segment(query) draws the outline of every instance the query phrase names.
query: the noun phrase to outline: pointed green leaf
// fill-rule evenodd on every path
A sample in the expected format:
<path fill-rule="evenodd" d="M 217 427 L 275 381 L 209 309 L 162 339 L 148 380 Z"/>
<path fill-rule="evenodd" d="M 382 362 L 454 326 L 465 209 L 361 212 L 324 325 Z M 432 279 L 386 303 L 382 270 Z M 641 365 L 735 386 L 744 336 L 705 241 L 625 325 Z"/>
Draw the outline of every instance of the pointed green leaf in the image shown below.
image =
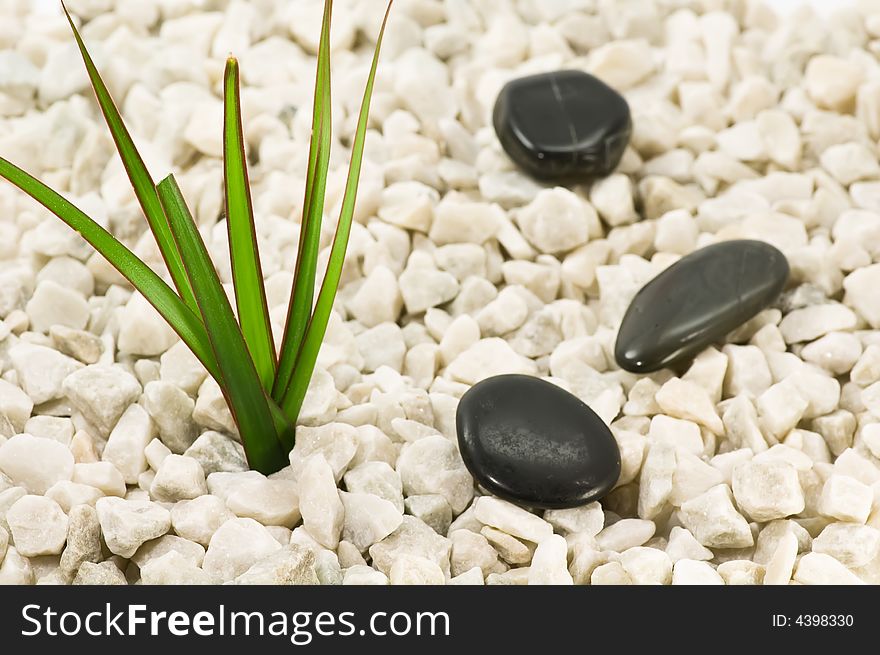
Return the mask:
<path fill-rule="evenodd" d="M 157 185 L 159 197 L 198 302 L 204 324 L 220 370 L 223 391 L 232 414 L 239 428 L 248 461 L 251 467 L 265 474 L 275 472 L 287 463 L 287 455 L 279 441 L 272 411 L 228 299 L 200 234 L 173 176 L 169 176 Z"/>
<path fill-rule="evenodd" d="M 95 65 L 69 13 L 61 2 L 71 27 L 97 99 L 135 193 L 158 245 L 172 279 L 185 303 L 197 314 L 196 301 L 163 213 L 153 181 L 116 107 L 114 102 Z"/>
<path fill-rule="evenodd" d="M 312 312 L 318 255 L 320 247 L 321 227 L 330 155 L 332 119 L 330 75 L 330 28 L 332 12 L 332 0 L 326 0 L 318 56 L 313 111 L 312 132 L 299 244 L 294 280 L 273 394 L 276 399 L 280 398 L 289 385 L 305 331 Z"/>
<path fill-rule="evenodd" d="M 271 392 L 275 374 L 275 350 L 259 254 L 248 176 L 241 117 L 238 62 L 231 57 L 227 62 L 224 80 L 224 155 L 225 197 L 231 265 L 239 322 L 250 353 L 264 388 Z"/>
<path fill-rule="evenodd" d="M 126 278 L 149 301 L 189 347 L 210 373 L 216 377 L 219 373 L 212 349 L 200 317 L 187 307 L 168 285 L 153 271 L 105 229 L 60 195 L 38 180 L 4 159 L 0 158 L 0 175 L 36 200 L 77 232 Z"/>
<path fill-rule="evenodd" d="M 297 417 L 304 400 L 331 313 L 344 262 L 356 200 L 373 88 L 383 39 L 393 0 L 388 5 L 379 35 L 362 103 L 353 146 L 347 182 L 336 232 L 332 246 L 328 265 L 313 314 L 309 323 L 294 370 L 291 382 L 282 397 L 281 407 L 289 417 Z"/>

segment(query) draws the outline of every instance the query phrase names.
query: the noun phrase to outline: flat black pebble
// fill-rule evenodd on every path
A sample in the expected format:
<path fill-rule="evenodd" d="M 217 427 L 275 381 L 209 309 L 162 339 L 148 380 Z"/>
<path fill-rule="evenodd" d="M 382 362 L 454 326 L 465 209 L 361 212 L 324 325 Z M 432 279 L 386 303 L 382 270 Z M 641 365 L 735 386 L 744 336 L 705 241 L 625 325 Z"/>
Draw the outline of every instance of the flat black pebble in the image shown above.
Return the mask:
<path fill-rule="evenodd" d="M 565 180 L 603 176 L 612 172 L 618 164 L 630 139 L 632 124 L 629 106 L 620 94 L 597 78 L 582 71 L 567 70 L 540 74 L 513 80 L 503 88 L 495 104 L 493 119 L 495 130 L 504 149 L 516 163 L 536 178 L 547 180 Z"/>
<path fill-rule="evenodd" d="M 634 372 L 650 372 L 684 361 L 724 336 L 774 302 L 782 291 L 790 274 L 786 257 L 774 247 L 761 241 L 736 240 L 715 244 L 696 251 L 684 257 L 653 279 L 636 294 L 622 321 L 615 346 L 615 357 L 621 368 Z"/>
<path fill-rule="evenodd" d="M 573 395 L 553 384 L 534 377 L 519 375 L 500 375 L 481 381 L 463 395 L 457 409 L 456 424 L 461 455 L 467 467 L 482 487 L 501 498 L 533 507 L 552 508 L 575 507 L 600 498 L 609 492 L 618 479 L 621 465 L 618 445 L 609 428 L 590 408 Z"/>

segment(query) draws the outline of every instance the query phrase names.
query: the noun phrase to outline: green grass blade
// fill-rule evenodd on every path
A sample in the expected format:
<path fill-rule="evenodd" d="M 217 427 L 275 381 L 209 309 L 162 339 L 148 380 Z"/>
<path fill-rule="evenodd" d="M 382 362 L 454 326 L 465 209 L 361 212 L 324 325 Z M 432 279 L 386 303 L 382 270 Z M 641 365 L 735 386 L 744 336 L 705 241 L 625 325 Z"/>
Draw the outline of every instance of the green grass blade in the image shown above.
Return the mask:
<path fill-rule="evenodd" d="M 274 344 L 259 254 L 249 182 L 241 118 L 239 68 L 236 59 L 230 58 L 227 62 L 224 80 L 224 161 L 225 197 L 231 266 L 240 326 L 253 361 L 264 388 L 271 392 L 274 381 L 276 364 Z"/>
<path fill-rule="evenodd" d="M 197 305 L 180 257 L 164 216 L 154 183 L 94 63 L 69 13 L 61 2 L 71 27 L 97 99 L 135 193 L 154 236 L 172 279 L 185 303 L 197 314 Z"/>
<path fill-rule="evenodd" d="M 357 195 L 372 94 L 382 43 L 393 0 L 388 5 L 379 35 L 363 99 L 353 145 L 348 177 L 339 219 L 326 273 L 318 297 L 314 312 L 309 323 L 296 363 L 290 384 L 281 398 L 281 407 L 289 417 L 297 417 L 307 391 L 331 312 L 341 274 L 346 252 Z"/>
<path fill-rule="evenodd" d="M 300 237 L 295 274 L 273 394 L 277 401 L 289 386 L 295 364 L 312 311 L 318 257 L 330 154 L 332 121 L 330 74 L 330 27 L 332 12 L 332 0 L 326 0 L 318 56 L 313 111 L 312 132 Z"/>
<path fill-rule="evenodd" d="M 224 395 L 238 427 L 250 467 L 266 474 L 277 471 L 287 463 L 287 455 L 279 441 L 272 411 L 231 306 L 200 234 L 173 176 L 168 176 L 157 187 L 160 200 L 198 302 L 204 324 L 220 370 Z"/>
<path fill-rule="evenodd" d="M 150 302 L 212 374 L 216 376 L 219 371 L 207 334 L 199 316 L 195 314 L 159 276 L 105 229 L 60 195 L 35 178 L 4 159 L 0 158 L 0 175 L 41 204 L 77 232 L 115 267 Z"/>

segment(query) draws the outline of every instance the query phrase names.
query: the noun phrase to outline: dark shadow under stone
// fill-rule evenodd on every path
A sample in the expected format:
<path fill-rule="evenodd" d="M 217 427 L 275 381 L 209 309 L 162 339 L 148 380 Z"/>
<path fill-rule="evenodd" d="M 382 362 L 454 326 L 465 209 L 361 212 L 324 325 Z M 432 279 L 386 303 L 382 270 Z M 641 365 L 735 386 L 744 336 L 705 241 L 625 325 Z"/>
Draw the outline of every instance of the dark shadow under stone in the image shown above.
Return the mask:
<path fill-rule="evenodd" d="M 456 423 L 461 454 L 466 466 L 482 487 L 501 498 L 532 507 L 551 508 L 574 507 L 602 498 L 618 480 L 621 466 L 619 448 L 609 428 L 591 409 L 576 397 L 553 384 L 534 377 L 519 375 L 501 375 L 484 380 L 465 393 L 458 406 Z"/>

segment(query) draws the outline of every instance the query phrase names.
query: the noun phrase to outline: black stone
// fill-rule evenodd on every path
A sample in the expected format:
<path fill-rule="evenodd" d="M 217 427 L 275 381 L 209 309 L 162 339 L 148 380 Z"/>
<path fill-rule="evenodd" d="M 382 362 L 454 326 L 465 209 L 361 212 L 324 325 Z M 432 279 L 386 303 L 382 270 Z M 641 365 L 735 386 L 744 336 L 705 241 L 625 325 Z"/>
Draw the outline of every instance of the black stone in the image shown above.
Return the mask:
<path fill-rule="evenodd" d="M 495 130 L 504 149 L 516 163 L 536 178 L 544 180 L 573 180 L 607 175 L 616 168 L 629 141 L 632 130 L 630 110 L 626 100 L 616 91 L 595 77 L 581 71 L 570 70 L 539 74 L 510 81 L 502 90 L 495 104 L 493 119 Z"/>
<path fill-rule="evenodd" d="M 650 372 L 682 362 L 723 337 L 775 301 L 783 290 L 789 275 L 789 267 L 786 258 L 779 250 L 764 242 L 748 240 L 737 240 L 719 243 L 698 250 L 681 259 L 653 279 L 636 294 L 621 323 L 615 347 L 615 358 L 622 368 L 632 372 Z"/>
<path fill-rule="evenodd" d="M 482 487 L 499 497 L 528 506 L 546 508 L 564 508 L 578 506 L 603 497 L 618 480 L 621 465 L 618 445 L 608 427 L 591 409 L 576 397 L 555 385 L 537 378 L 523 375 L 500 375 L 481 381 L 464 394 L 458 406 L 456 420 L 460 450 L 464 463 Z"/>

